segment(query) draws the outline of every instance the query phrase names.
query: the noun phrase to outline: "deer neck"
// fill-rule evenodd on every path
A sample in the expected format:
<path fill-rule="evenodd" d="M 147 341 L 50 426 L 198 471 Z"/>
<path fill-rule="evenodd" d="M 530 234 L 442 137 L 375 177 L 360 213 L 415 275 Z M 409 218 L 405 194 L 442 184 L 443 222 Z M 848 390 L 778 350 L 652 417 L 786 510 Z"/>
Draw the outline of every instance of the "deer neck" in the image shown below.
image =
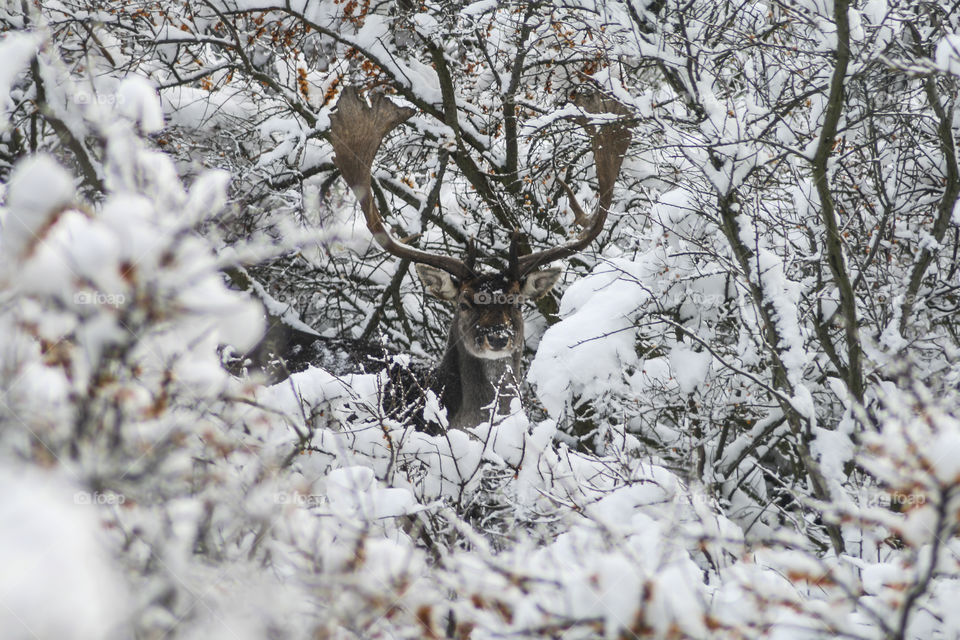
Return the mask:
<path fill-rule="evenodd" d="M 448 337 L 447 349 L 439 370 L 443 373 L 441 377 L 445 387 L 443 398 L 448 411 L 449 424 L 453 428 L 466 429 L 491 419 L 491 405 L 495 400 L 499 401 L 496 414 L 500 415 L 508 413 L 511 399 L 516 396 L 521 363 L 521 355 L 518 349 L 509 357 L 497 360 L 478 358 L 467 351 L 455 323 Z"/>

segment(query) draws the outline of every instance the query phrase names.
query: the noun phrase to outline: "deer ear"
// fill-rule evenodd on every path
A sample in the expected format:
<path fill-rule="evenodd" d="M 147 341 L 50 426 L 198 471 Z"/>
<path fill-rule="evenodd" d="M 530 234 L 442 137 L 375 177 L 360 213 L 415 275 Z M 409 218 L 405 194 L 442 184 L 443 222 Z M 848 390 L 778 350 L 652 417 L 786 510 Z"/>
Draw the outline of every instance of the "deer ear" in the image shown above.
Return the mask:
<path fill-rule="evenodd" d="M 522 285 L 521 293 L 526 297 L 535 300 L 541 297 L 550 291 L 559 279 L 562 274 L 563 269 L 560 267 L 551 267 L 530 274 L 524 278 Z"/>
<path fill-rule="evenodd" d="M 450 274 L 443 270 L 428 265 L 420 264 L 416 264 L 415 268 L 422 283 L 429 294 L 441 299 L 451 301 L 457 298 L 459 288 Z"/>

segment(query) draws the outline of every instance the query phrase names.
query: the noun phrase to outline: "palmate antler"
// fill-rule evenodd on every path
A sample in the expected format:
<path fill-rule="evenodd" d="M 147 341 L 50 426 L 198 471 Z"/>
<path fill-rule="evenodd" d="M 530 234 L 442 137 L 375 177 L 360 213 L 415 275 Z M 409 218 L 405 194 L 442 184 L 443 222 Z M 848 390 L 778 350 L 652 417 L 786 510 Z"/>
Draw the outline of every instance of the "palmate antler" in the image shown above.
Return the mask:
<path fill-rule="evenodd" d="M 576 219 L 584 228 L 577 238 L 564 244 L 517 258 L 518 276 L 526 275 L 543 265 L 568 257 L 582 250 L 597 238 L 602 230 L 612 201 L 614 185 L 619 174 L 624 155 L 631 141 L 630 130 L 619 120 L 596 125 L 589 123 L 587 119 L 580 119 L 579 123 L 590 133 L 595 162 L 599 192 L 597 207 L 592 217 L 587 216 L 572 190 L 566 183 L 560 182 L 567 194 Z M 577 105 L 589 113 L 627 115 L 627 108 L 615 100 L 607 98 L 597 92 L 576 100 Z"/>
<path fill-rule="evenodd" d="M 434 266 L 464 280 L 472 278 L 475 274 L 464 262 L 452 257 L 426 252 L 402 243 L 395 239 L 387 229 L 373 199 L 371 183 L 371 169 L 373 160 L 384 136 L 415 113 L 413 109 L 400 107 L 384 96 L 375 96 L 370 106 L 366 105 L 352 86 L 344 89 L 339 100 L 336 113 L 331 115 L 331 139 L 335 154 L 335 164 L 359 201 L 368 228 L 383 249 L 396 256 L 413 262 Z"/>
<path fill-rule="evenodd" d="M 369 106 L 362 100 L 354 88 L 348 87 L 341 93 L 336 112 L 331 117 L 331 138 L 335 153 L 335 163 L 361 205 L 368 228 L 383 249 L 398 257 L 444 270 L 464 282 L 477 276 L 471 265 L 452 257 L 423 251 L 399 242 L 388 231 L 374 202 L 371 185 L 371 166 L 377 151 L 386 134 L 413 115 L 414 110 L 396 105 L 384 96 L 375 96 Z M 524 256 L 518 256 L 519 237 L 515 234 L 512 238 L 509 263 L 511 275 L 520 278 L 549 263 L 565 258 L 582 250 L 598 237 L 603 228 L 612 199 L 614 185 L 631 138 L 628 128 L 620 120 L 593 124 L 584 118 L 578 121 L 591 135 L 599 190 L 597 208 L 592 216 L 587 216 L 570 188 L 563 183 L 576 218 L 584 227 L 578 237 L 561 245 Z M 626 115 L 626 107 L 615 101 L 595 93 L 577 101 L 587 113 Z"/>

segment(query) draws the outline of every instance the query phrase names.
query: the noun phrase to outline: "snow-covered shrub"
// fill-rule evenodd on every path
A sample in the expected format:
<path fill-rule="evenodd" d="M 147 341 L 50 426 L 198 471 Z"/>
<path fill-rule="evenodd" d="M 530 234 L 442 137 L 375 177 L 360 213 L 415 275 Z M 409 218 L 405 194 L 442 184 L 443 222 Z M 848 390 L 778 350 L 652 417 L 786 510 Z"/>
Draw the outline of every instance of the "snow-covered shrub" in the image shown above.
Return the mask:
<path fill-rule="evenodd" d="M 15 637 L 660 638 L 947 638 L 957 636 L 957 325 L 956 13 L 948 3 L 719 3 L 715 2 L 403 3 L 94 3 L 83 1 L 0 6 L 0 199 L 0 635 Z M 596 172 L 565 96 L 585 84 L 603 89 L 632 112 L 633 139 L 598 252 L 572 258 L 556 312 L 549 298 L 529 310 L 530 381 L 547 417 L 520 405 L 500 423 L 431 436 L 383 414 L 383 376 L 309 368 L 276 385 L 230 376 L 220 367 L 223 344 L 240 353 L 263 329 L 260 306 L 223 283 L 243 267 L 273 316 L 329 335 L 369 339 L 381 331 L 390 345 L 427 358 L 441 352 L 449 310 L 427 304 L 407 268 L 373 246 L 333 170 L 326 132 L 337 93 L 347 83 L 396 91 L 418 111 L 385 145 L 375 164 L 391 227 L 418 246 L 457 253 L 472 239 L 494 263 L 512 226 L 524 231 L 534 250 L 562 242 L 576 227 L 560 179 L 590 206 Z M 911 378 L 894 375 L 900 362 L 912 363 Z"/>
<path fill-rule="evenodd" d="M 371 374 L 339 378 L 314 368 L 270 388 L 230 377 L 220 365 L 219 345 L 249 346 L 262 329 L 260 307 L 225 286 L 215 254 L 195 230 L 224 203 L 225 175 L 203 173 L 185 190 L 168 158 L 143 146 L 135 117 L 102 125 L 106 151 L 104 200 L 86 204 L 74 188 L 75 178 L 49 155 L 32 156 L 17 164 L 6 189 L 2 234 L 3 409 L 0 442 L 5 459 L 50 470 L 31 472 L 13 484 L 1 504 L 15 518 L 34 499 L 40 523 L 9 531 L 10 553 L 37 554 L 23 541 L 32 526 L 65 526 L 72 516 L 86 521 L 62 552 L 72 560 L 93 545 L 102 568 L 64 566 L 66 590 L 88 579 L 110 580 L 127 598 L 76 601 L 87 610 L 71 628 L 72 600 L 65 598 L 41 627 L 73 638 L 96 632 L 153 637 L 320 636 L 421 638 L 451 627 L 474 638 L 503 633 L 538 634 L 569 627 L 578 637 L 648 625 L 664 633 L 675 624 L 699 630 L 676 602 L 657 615 L 640 612 L 644 591 L 687 598 L 669 585 L 715 569 L 702 553 L 708 536 L 698 530 L 701 515 L 726 530 L 723 519 L 695 510 L 691 496 L 669 472 L 636 460 L 585 456 L 554 445 L 555 422 L 531 425 L 520 410 L 499 424 L 431 436 L 382 420 L 375 401 L 381 379 Z M 17 571 L 1 586 L 20 589 L 12 614 L 25 623 L 38 618 L 55 576 L 38 575 L 23 583 Z M 655 521 L 683 528 L 685 535 L 664 546 Z M 636 575 L 629 590 L 615 587 L 624 574 Z M 718 546 L 713 563 L 734 557 Z M 75 503 L 60 516 L 56 504 L 65 500 Z M 607 601 L 616 592 L 620 600 L 614 612 Z M 58 544 L 53 533 L 34 542 Z M 140 86 L 140 98 L 147 105 L 151 94 Z M 25 496 L 24 481 L 38 486 Z"/>

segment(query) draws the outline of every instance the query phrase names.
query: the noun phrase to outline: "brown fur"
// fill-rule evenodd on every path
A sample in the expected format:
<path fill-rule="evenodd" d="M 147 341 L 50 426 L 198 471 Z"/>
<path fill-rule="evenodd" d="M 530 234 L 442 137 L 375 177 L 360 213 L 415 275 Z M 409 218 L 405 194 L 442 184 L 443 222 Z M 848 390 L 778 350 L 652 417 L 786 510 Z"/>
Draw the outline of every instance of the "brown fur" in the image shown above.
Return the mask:
<path fill-rule="evenodd" d="M 457 304 L 444 357 L 436 371 L 436 383 L 442 388 L 441 399 L 448 412 L 449 425 L 454 428 L 468 428 L 508 412 L 511 399 L 517 396 L 519 383 L 522 378 L 522 360 L 524 340 L 523 304 L 526 300 L 538 298 L 550 290 L 560 275 L 560 269 L 543 270 L 517 280 L 498 274 L 480 276 L 461 283 L 441 270 L 417 264 L 417 271 L 428 293 Z"/>

